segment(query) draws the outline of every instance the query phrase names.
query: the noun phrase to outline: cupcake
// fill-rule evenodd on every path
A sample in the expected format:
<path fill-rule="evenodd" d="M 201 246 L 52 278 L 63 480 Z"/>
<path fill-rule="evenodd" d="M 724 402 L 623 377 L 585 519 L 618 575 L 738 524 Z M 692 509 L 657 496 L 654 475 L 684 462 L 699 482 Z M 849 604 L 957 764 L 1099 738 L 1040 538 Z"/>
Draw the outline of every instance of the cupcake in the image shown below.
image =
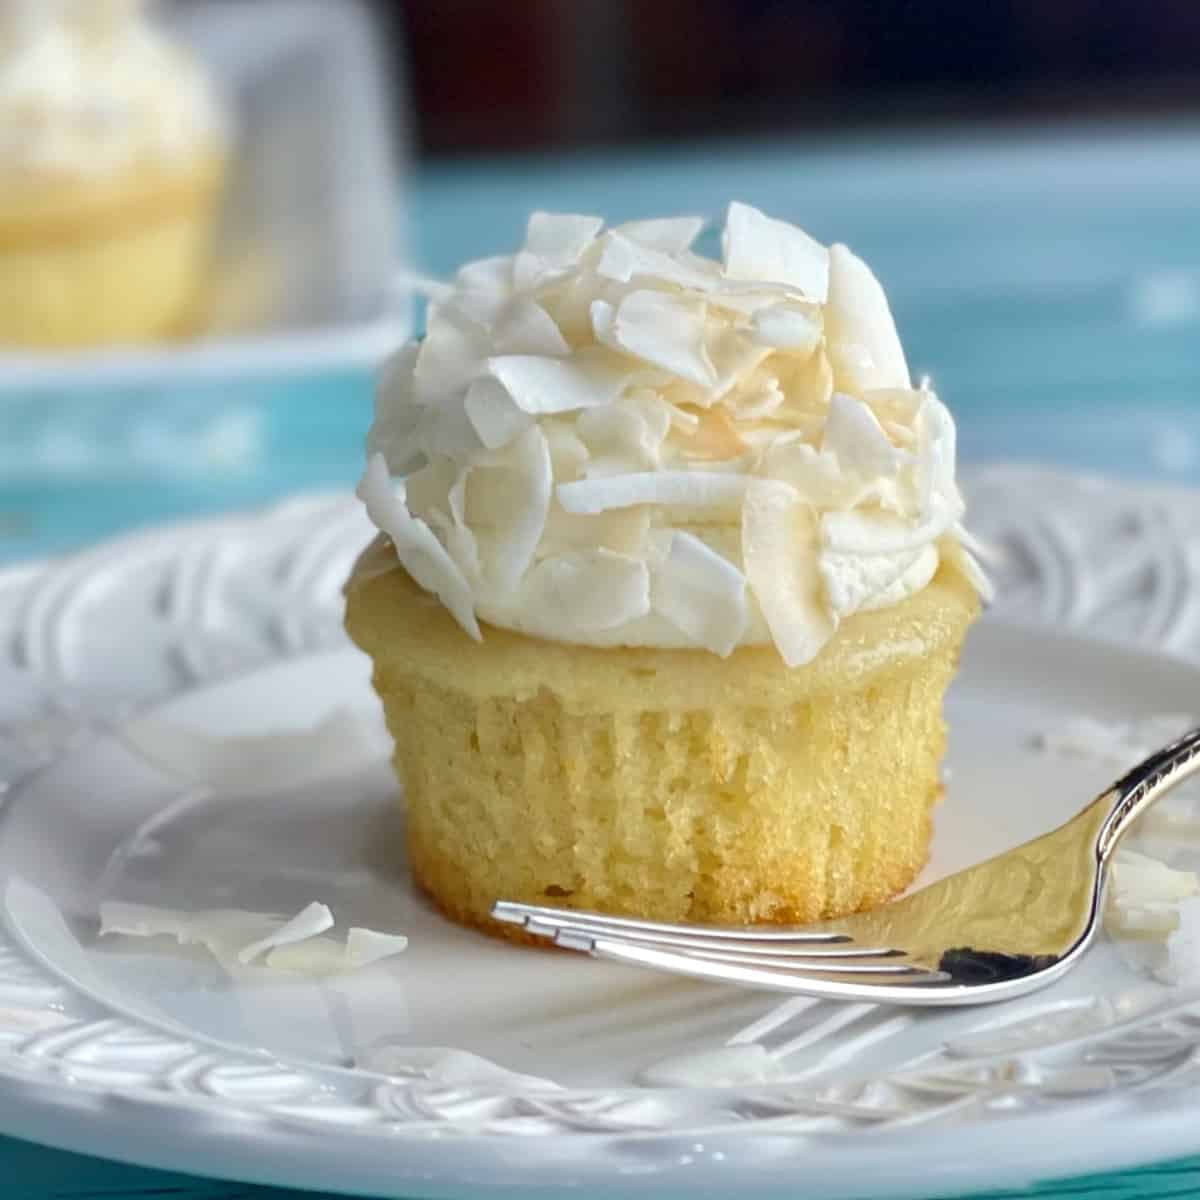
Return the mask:
<path fill-rule="evenodd" d="M 138 0 L 0 0 L 0 347 L 79 347 L 162 339 L 180 332 L 199 296 L 226 157 L 224 122 L 207 80 L 192 59 L 147 23 Z"/>
<path fill-rule="evenodd" d="M 406 799 L 411 862 L 419 883 L 451 918 L 501 933 L 488 912 L 499 898 L 679 921 L 805 923 L 879 905 L 911 883 L 927 858 L 945 740 L 941 701 L 987 586 L 961 522 L 953 419 L 925 382 L 914 388 L 883 290 L 866 265 L 843 245 L 827 248 L 792 226 L 737 203 L 728 212 L 719 262 L 691 250 L 703 221 L 687 217 L 633 222 L 605 231 L 599 218 L 535 213 L 519 252 L 466 265 L 430 306 L 426 336 L 396 354 L 381 380 L 360 495 L 380 534 L 359 560 L 346 587 L 348 633 L 372 659 Z"/>

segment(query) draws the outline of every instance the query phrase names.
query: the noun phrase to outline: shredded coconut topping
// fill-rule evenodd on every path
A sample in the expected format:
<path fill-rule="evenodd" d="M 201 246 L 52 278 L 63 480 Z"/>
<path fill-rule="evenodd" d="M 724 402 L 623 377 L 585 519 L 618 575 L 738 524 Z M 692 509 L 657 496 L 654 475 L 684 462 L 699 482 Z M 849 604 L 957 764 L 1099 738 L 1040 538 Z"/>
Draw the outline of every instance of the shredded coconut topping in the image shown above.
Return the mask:
<path fill-rule="evenodd" d="M 926 586 L 944 561 L 985 592 L 988 585 L 961 524 L 965 506 L 955 482 L 955 423 L 927 384 L 914 388 L 884 292 L 867 265 L 843 246 L 824 247 L 803 232 L 741 203 L 729 208 L 720 263 L 690 249 L 703 223 L 693 216 L 634 222 L 605 231 L 599 218 L 535 212 L 518 253 L 468 264 L 431 304 L 426 337 L 399 350 L 382 375 L 360 497 L 414 580 L 439 597 L 470 637 L 481 639 L 480 621 L 549 638 L 586 644 L 697 647 L 725 656 L 740 645 L 773 643 L 792 667 L 811 661 L 852 613 L 896 604 Z"/>

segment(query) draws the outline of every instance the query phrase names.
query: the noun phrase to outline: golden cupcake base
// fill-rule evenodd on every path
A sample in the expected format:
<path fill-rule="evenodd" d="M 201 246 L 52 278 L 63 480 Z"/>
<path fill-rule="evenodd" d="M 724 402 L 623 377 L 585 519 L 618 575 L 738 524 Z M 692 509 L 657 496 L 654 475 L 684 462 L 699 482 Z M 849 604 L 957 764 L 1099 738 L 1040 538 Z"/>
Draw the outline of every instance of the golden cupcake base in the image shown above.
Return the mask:
<path fill-rule="evenodd" d="M 87 347 L 162 340 L 175 336 L 184 326 L 195 304 L 205 274 L 223 165 L 214 155 L 193 169 L 169 174 L 139 168 L 111 181 L 82 183 L 40 177 L 7 184 L 0 198 L 0 344 L 33 349 Z"/>
<path fill-rule="evenodd" d="M 483 644 L 471 642 L 436 599 L 413 583 L 384 539 L 377 539 L 360 560 L 347 586 L 347 629 L 374 661 L 374 681 L 396 744 L 395 767 L 405 787 L 411 860 L 419 883 L 450 917 L 494 933 L 513 931 L 489 920 L 490 907 L 498 898 L 569 906 L 658 919 L 721 923 L 803 923 L 877 906 L 910 885 L 927 859 L 945 741 L 942 701 L 978 603 L 974 590 L 952 569 L 944 567 L 929 587 L 895 608 L 855 615 L 809 667 L 788 670 L 773 646 L 741 648 L 725 660 L 704 651 L 573 647 L 485 626 Z"/>

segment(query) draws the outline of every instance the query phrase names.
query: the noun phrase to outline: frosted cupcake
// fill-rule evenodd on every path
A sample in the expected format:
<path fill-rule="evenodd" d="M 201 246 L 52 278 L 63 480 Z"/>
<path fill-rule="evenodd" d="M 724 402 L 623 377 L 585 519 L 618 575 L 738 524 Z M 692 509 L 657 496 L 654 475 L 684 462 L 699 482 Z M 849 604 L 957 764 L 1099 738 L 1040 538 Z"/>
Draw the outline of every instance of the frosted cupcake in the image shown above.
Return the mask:
<path fill-rule="evenodd" d="M 178 334 L 198 300 L 226 155 L 225 123 L 207 80 L 192 59 L 146 23 L 139 0 L 0 0 L 0 345 L 28 347 L 89 346 L 158 339 Z"/>
<path fill-rule="evenodd" d="M 843 246 L 825 247 L 791 226 L 738 203 L 729 208 L 720 263 L 692 252 L 700 219 L 646 220 L 605 231 L 599 218 L 535 213 L 518 253 L 467 265 L 431 308 L 425 339 L 401 349 L 382 377 L 361 497 L 380 532 L 347 583 L 347 629 L 372 659 L 406 795 L 411 857 L 418 881 L 451 917 L 487 928 L 499 897 L 701 923 L 808 922 L 879 904 L 907 886 L 926 861 L 945 739 L 941 702 L 986 582 L 970 551 L 955 474 L 955 424 L 928 386 L 913 387 L 884 293 L 866 265 Z"/>

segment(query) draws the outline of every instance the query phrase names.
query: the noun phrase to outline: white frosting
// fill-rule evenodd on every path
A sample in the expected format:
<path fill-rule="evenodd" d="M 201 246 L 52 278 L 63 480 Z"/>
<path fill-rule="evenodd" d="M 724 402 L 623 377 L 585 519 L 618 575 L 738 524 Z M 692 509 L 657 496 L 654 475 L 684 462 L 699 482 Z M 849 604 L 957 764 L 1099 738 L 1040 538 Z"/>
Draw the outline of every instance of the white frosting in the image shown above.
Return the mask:
<path fill-rule="evenodd" d="M 598 218 L 537 213 L 530 219 L 526 243 L 515 255 L 470 263 L 430 306 L 426 337 L 399 350 L 383 374 L 360 497 L 414 579 L 439 597 L 472 638 L 482 637 L 479 621 L 574 644 L 703 647 L 724 656 L 740 645 L 774 643 L 790 666 L 809 662 L 853 612 L 894 605 L 927 585 L 945 558 L 985 591 L 988 585 L 960 526 L 965 507 L 955 482 L 955 426 L 929 387 L 913 387 L 884 293 L 866 265 L 842 245 L 827 249 L 791 226 L 737 203 L 729 208 L 720 263 L 689 249 L 702 224 L 696 217 L 637 222 L 606 231 Z"/>
<path fill-rule="evenodd" d="M 0 172 L 31 172 L 73 176 L 102 175 L 141 163 L 167 169 L 190 166 L 198 154 L 221 149 L 225 140 L 225 121 L 205 76 L 189 56 L 144 20 L 142 0 L 0 0 Z"/>

